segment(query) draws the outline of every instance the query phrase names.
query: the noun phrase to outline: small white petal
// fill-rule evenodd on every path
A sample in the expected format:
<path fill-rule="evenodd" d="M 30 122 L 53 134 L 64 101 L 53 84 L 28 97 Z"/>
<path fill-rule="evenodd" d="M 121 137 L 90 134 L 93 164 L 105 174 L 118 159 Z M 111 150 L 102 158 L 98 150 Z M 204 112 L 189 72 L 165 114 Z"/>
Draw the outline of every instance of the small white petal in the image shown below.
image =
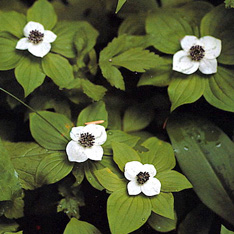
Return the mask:
<path fill-rule="evenodd" d="M 195 72 L 198 68 L 199 66 L 199 62 L 195 61 L 192 60 L 188 54 L 188 53 L 182 50 L 176 52 L 173 57 L 173 70 L 176 71 L 186 74 L 191 74 Z"/>
<path fill-rule="evenodd" d="M 51 31 L 47 30 L 44 31 L 44 36 L 43 41 L 46 42 L 51 43 L 55 41 L 57 37 L 58 36 Z"/>
<path fill-rule="evenodd" d="M 28 51 L 32 54 L 37 57 L 43 57 L 49 52 L 51 48 L 51 44 L 45 42 L 41 42 L 37 44 L 30 43 L 28 49 Z"/>
<path fill-rule="evenodd" d="M 37 30 L 41 33 L 44 33 L 44 26 L 41 24 L 37 22 L 29 21 L 31 22 L 28 22 L 24 28 L 24 34 L 27 38 L 32 30 Z"/>
<path fill-rule="evenodd" d="M 66 152 L 68 156 L 69 161 L 76 162 L 83 162 L 87 160 L 88 158 L 86 154 L 85 155 L 83 148 L 84 150 L 84 148 L 80 146 L 77 142 L 73 141 L 71 141 L 67 144 L 66 148 Z"/>
<path fill-rule="evenodd" d="M 102 160 L 103 154 L 103 148 L 100 146 L 93 146 L 89 148 L 87 147 L 85 148 L 84 146 L 84 153 L 89 159 L 93 160 L 98 161 Z"/>
<path fill-rule="evenodd" d="M 148 172 L 150 176 L 150 177 L 154 177 L 156 175 L 156 171 L 155 167 L 151 164 L 144 164 L 142 168 L 142 172 Z"/>
<path fill-rule="evenodd" d="M 84 127 L 82 126 L 78 126 L 80 127 L 73 127 L 70 133 L 70 135 L 71 139 L 77 142 L 80 138 L 80 134 L 84 132 L 83 131 Z"/>
<path fill-rule="evenodd" d="M 95 143 L 93 144 L 97 145 L 101 145 L 104 144 L 107 139 L 107 136 L 105 128 L 103 126 L 95 124 L 89 124 L 87 125 L 86 125 L 83 131 L 86 132 L 84 131 L 91 133 L 95 138 Z"/>
<path fill-rule="evenodd" d="M 204 58 L 208 59 L 212 59 L 216 58 L 220 55 L 221 51 L 221 40 L 215 38 L 211 36 L 205 36 L 201 38 L 200 37 L 200 41 L 205 45 L 203 47 L 205 51 L 205 56 Z"/>
<path fill-rule="evenodd" d="M 136 180 L 131 180 L 133 181 L 130 181 L 127 185 L 128 194 L 131 195 L 137 195 L 141 193 L 141 188 L 139 184 L 138 184 Z"/>
<path fill-rule="evenodd" d="M 212 74 L 217 72 L 217 60 L 215 59 L 207 59 L 203 58 L 200 62 L 199 69 L 203 74 Z"/>
<path fill-rule="evenodd" d="M 23 38 L 21 39 L 17 42 L 16 49 L 23 50 L 24 50 L 28 49 L 30 42 L 29 43 L 28 38 Z"/>
<path fill-rule="evenodd" d="M 156 178 L 150 178 L 148 181 L 141 186 L 141 191 L 147 196 L 151 196 L 158 195 L 160 193 L 161 187 L 161 182 Z"/>
<path fill-rule="evenodd" d="M 142 165 L 143 167 L 142 163 L 141 163 L 138 161 L 132 161 L 125 164 L 125 170 L 124 174 L 126 178 L 126 179 L 130 180 L 134 180 L 136 179 L 136 175 L 139 174 L 140 171 L 141 173 Z"/>
<path fill-rule="evenodd" d="M 189 51 L 192 46 L 197 45 L 199 44 L 199 40 L 196 36 L 192 36 L 188 35 L 189 36 L 186 36 L 180 41 L 182 49 L 186 51 L 187 52 Z"/>

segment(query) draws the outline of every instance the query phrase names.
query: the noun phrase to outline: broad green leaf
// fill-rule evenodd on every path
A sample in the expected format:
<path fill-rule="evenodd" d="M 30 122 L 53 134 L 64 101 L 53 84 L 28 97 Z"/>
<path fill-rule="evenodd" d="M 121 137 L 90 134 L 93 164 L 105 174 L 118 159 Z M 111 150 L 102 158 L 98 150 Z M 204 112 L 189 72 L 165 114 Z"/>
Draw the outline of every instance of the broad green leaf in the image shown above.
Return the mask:
<path fill-rule="evenodd" d="M 202 76 L 197 74 L 197 73 L 190 75 L 189 76 L 177 73 L 174 73 L 172 79 L 171 77 L 171 82 L 168 88 L 168 92 L 170 100 L 172 104 L 171 109 L 171 111 L 175 110 L 178 107 L 184 104 L 187 104 L 192 103 L 198 100 L 203 94 L 205 89 L 206 79 L 208 79 Z"/>
<path fill-rule="evenodd" d="M 115 66 L 119 66 L 124 67 L 134 72 L 145 72 L 145 70 L 154 67 L 156 63 L 157 64 L 160 59 L 161 58 L 157 55 L 153 53 L 138 47 L 139 48 L 132 48 L 113 58 L 111 64 Z"/>
<path fill-rule="evenodd" d="M 225 226 L 221 225 L 221 234 L 233 234 L 234 232 L 227 229 Z"/>
<path fill-rule="evenodd" d="M 13 165 L 10 159 L 9 154 L 3 145 L 2 141 L 0 139 L 0 175 L 1 173 L 0 182 L 0 201 L 9 201 L 21 196 L 21 187 L 19 181 L 18 174 L 15 170 Z"/>
<path fill-rule="evenodd" d="M 152 207 L 152 211 L 157 214 L 170 219 L 174 219 L 175 218 L 174 211 L 174 198 L 172 193 L 168 193 L 160 192 L 160 194 L 152 197 L 150 199 Z"/>
<path fill-rule="evenodd" d="M 147 197 L 139 195 L 137 196 L 128 196 L 127 192 L 125 187 L 124 189 L 118 190 L 112 193 L 109 197 L 107 203 L 107 213 L 109 224 L 111 231 L 111 233 L 116 234 L 126 234 L 138 229 L 140 227 L 145 223 L 150 215 L 151 211 L 151 206 L 150 199 Z"/>
<path fill-rule="evenodd" d="M 16 143 L 8 142 L 4 142 L 4 145 L 8 151 L 13 165 L 18 174 L 20 183 L 22 187 L 22 188 L 31 190 L 36 188 L 40 186 L 36 183 L 36 175 L 37 169 L 41 161 L 46 157 L 51 154 L 51 151 L 49 151 L 41 147 L 35 143 L 23 142 Z"/>
<path fill-rule="evenodd" d="M 113 158 L 116 163 L 120 169 L 122 171 L 123 171 L 126 163 L 132 161 L 141 161 L 141 160 L 137 152 L 132 148 L 126 144 L 124 143 L 114 142 L 112 143 L 113 153 Z"/>
<path fill-rule="evenodd" d="M 234 8 L 234 0 L 226 0 L 224 1 L 225 3 L 225 7 L 229 8 L 230 7 Z M 222 232 L 222 234 L 223 234 L 223 233 Z"/>
<path fill-rule="evenodd" d="M 6 210 L 4 214 L 7 218 L 12 219 L 22 218 L 24 215 L 24 205 L 23 194 L 21 197 L 17 197 L 13 198 L 13 199 L 10 204 L 8 209 Z"/>
<path fill-rule="evenodd" d="M 8 232 L 13 232 L 17 231 L 17 230 L 19 226 L 20 225 L 15 222 L 16 221 L 10 220 L 6 220 L 3 222 L 2 220 L 0 223 L 0 234 L 6 234 Z"/>
<path fill-rule="evenodd" d="M 67 86 L 70 82 L 74 80 L 73 69 L 72 65 L 69 63 L 67 59 L 57 54 L 49 53 L 42 59 L 42 67 L 45 74 L 53 80 L 53 82 L 61 88 L 63 88 Z"/>
<path fill-rule="evenodd" d="M 30 116 L 30 130 L 32 135 L 37 142 L 42 146 L 47 149 L 54 150 L 65 150 L 66 145 L 68 142 L 70 138 L 69 134 L 72 127 L 73 127 L 73 123 L 63 115 L 56 113 L 45 111 L 39 111 L 41 112 L 37 112 L 42 116 L 39 116 L 35 113 L 31 113 Z"/>
<path fill-rule="evenodd" d="M 32 7 L 28 9 L 27 14 L 27 20 L 29 21 L 33 21 L 41 23 L 45 28 L 47 30 L 51 30 L 55 25 L 57 21 L 57 16 L 52 5 L 46 0 L 39 0 L 35 2 Z"/>
<path fill-rule="evenodd" d="M 106 128 L 108 125 L 108 114 L 106 110 L 105 103 L 102 101 L 98 101 L 100 102 L 96 102 L 90 105 L 81 111 L 78 117 L 77 122 L 77 126 L 82 126 L 87 122 L 95 121 L 99 120 L 103 120 L 105 121 L 102 125 Z"/>
<path fill-rule="evenodd" d="M 152 164 L 156 167 L 157 173 L 174 168 L 176 164 L 174 153 L 171 145 L 168 143 L 160 140 L 155 137 L 152 137 L 140 144 L 149 150 L 146 152 L 141 153 L 141 159 L 142 163 L 146 164 L 147 163 Z"/>
<path fill-rule="evenodd" d="M 177 219 L 170 219 L 159 215 L 152 212 L 151 216 L 149 217 L 148 222 L 151 227 L 157 231 L 162 232 L 169 232 L 175 229 L 176 229 Z"/>
<path fill-rule="evenodd" d="M 234 179 L 233 170 L 233 159 L 234 151 L 233 142 L 218 128 L 208 121 L 195 116 L 188 116 L 177 116 L 171 117 L 167 125 L 167 130 L 176 154 L 177 159 L 183 172 L 191 182 L 195 191 L 203 203 L 220 216 L 232 224 L 234 223 L 234 204 L 233 202 L 234 198 L 232 193 L 233 189 L 233 177 Z"/>
<path fill-rule="evenodd" d="M 185 176 L 178 172 L 173 170 L 168 170 L 170 171 L 165 171 L 161 172 L 156 175 L 157 179 L 161 182 L 161 191 L 164 192 L 178 192 L 185 189 L 192 188 L 192 186 Z"/>
<path fill-rule="evenodd" d="M 154 13 L 152 13 L 147 17 L 146 24 L 146 29 L 147 33 L 154 37 L 154 41 L 153 45 L 154 47 L 162 52 L 169 54 L 173 54 L 181 49 L 180 44 L 180 40 L 186 35 L 194 35 L 193 31 L 191 27 L 187 21 L 183 19 L 183 17 L 174 10 L 161 10 Z"/>
<path fill-rule="evenodd" d="M 196 207 L 186 215 L 185 219 L 181 222 L 178 228 L 178 233 L 181 234 L 187 234 L 188 231 L 188 229 L 190 234 L 198 234 L 196 233 L 203 234 L 207 234 L 211 233 L 212 227 L 214 223 L 215 219 L 215 214 L 204 205 L 202 204 L 200 204 Z"/>
<path fill-rule="evenodd" d="M 1 32 L 0 35 L 0 70 L 9 70 L 16 67 L 18 63 L 22 56 L 21 52 L 17 50 L 16 51 L 17 38 L 16 38 L 10 34 L 5 32 Z"/>
<path fill-rule="evenodd" d="M 113 191 L 112 192 L 123 188 L 127 186 L 126 181 L 125 179 L 121 179 L 108 168 L 103 168 L 105 169 L 97 170 L 94 173 L 100 183 L 103 187 L 109 191 Z"/>
<path fill-rule="evenodd" d="M 161 1 L 162 7 L 178 7 L 184 4 L 191 2 L 193 0 L 163 0 Z"/>
<path fill-rule="evenodd" d="M 14 11 L 9 11 L 11 12 L 4 12 L 1 14 L 0 15 L 0 31 L 6 31 L 19 38 L 23 37 L 23 28 L 25 27 L 26 23 L 26 19 L 25 15 L 22 14 Z"/>
<path fill-rule="evenodd" d="M 172 62 L 171 58 L 167 58 L 161 57 L 155 65 L 155 68 L 153 68 L 145 72 L 141 77 L 137 85 L 139 86 L 148 85 L 152 85 L 162 87 L 160 86 L 165 86 L 169 85 L 170 81 L 171 81 L 171 77 L 173 73 L 172 68 Z"/>
<path fill-rule="evenodd" d="M 107 133 L 107 141 L 102 145 L 104 149 L 104 154 L 112 155 L 112 142 L 120 142 L 125 144 L 131 147 L 134 147 L 139 140 L 140 138 L 136 136 L 131 135 L 119 130 L 108 130 Z"/>
<path fill-rule="evenodd" d="M 94 226 L 93 225 L 83 221 L 77 220 L 76 218 L 72 218 L 68 224 L 67 225 L 63 234 L 101 234 L 101 232 Z"/>
<path fill-rule="evenodd" d="M 73 168 L 72 173 L 76 180 L 74 184 L 72 185 L 73 187 L 77 186 L 81 184 L 84 178 L 84 168 L 83 164 L 81 164 L 75 163 Z"/>
<path fill-rule="evenodd" d="M 122 7 L 126 1 L 127 0 L 118 0 L 118 2 L 117 7 L 115 13 L 119 13 L 118 12 Z"/>
<path fill-rule="evenodd" d="M 44 80 L 46 75 L 42 72 L 41 65 L 41 60 L 32 56 L 24 56 L 19 62 L 15 70 L 15 75 L 17 80 L 24 89 L 25 97 L 29 95 L 31 93 L 38 87 L 42 84 Z"/>
<path fill-rule="evenodd" d="M 130 107 L 125 111 L 123 119 L 123 129 L 125 132 L 138 131 L 143 129 L 148 126 L 153 119 L 154 115 L 152 110 L 145 106 L 136 105 Z"/>
<path fill-rule="evenodd" d="M 234 75 L 233 70 L 228 69 L 220 66 L 218 69 L 218 72 L 213 75 L 206 80 L 206 85 L 205 89 L 204 94 L 205 99 L 212 105 L 222 110 L 234 112 Z"/>

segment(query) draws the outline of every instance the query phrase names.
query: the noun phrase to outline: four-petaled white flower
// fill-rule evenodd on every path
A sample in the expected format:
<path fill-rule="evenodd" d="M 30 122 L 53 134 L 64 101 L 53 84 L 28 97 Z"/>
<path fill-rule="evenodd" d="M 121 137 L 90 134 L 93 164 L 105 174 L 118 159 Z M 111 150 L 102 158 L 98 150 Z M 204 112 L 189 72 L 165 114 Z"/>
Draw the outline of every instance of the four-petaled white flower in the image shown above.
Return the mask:
<path fill-rule="evenodd" d="M 173 57 L 173 70 L 186 74 L 191 74 L 199 69 L 203 74 L 212 74 L 217 72 L 217 62 L 216 58 L 220 55 L 221 51 L 221 40 L 215 38 L 211 36 L 205 36 L 199 39 L 194 36 L 188 35 L 183 38 L 180 43 L 183 50 L 176 52 Z"/>
<path fill-rule="evenodd" d="M 92 124 L 88 124 L 87 126 L 83 126 L 73 127 L 70 133 L 70 136 L 72 140 L 67 144 L 66 148 L 66 152 L 68 156 L 69 161 L 78 162 L 83 162 L 87 160 L 87 159 L 96 160 L 98 161 L 102 159 L 103 153 L 103 149 L 100 145 L 104 144 L 107 138 L 107 135 L 104 127 L 100 125 Z"/>
<path fill-rule="evenodd" d="M 156 178 L 153 177 L 156 175 L 156 170 L 154 166 L 150 164 L 143 164 L 137 161 L 132 161 L 127 163 L 126 162 L 124 176 L 125 174 L 126 179 L 130 180 L 130 181 L 127 186 L 129 196 L 130 195 L 137 195 L 141 193 L 142 192 L 147 196 L 152 196 L 156 195 L 160 193 L 161 185 L 160 181 Z"/>
<path fill-rule="evenodd" d="M 23 32 L 25 37 L 20 39 L 16 45 L 16 49 L 23 50 L 27 50 L 32 54 L 37 57 L 43 57 L 50 51 L 51 47 L 51 43 L 55 41 L 57 36 L 51 31 L 47 30 L 44 29 L 44 26 L 37 22 L 30 21 L 27 24 L 24 28 Z"/>

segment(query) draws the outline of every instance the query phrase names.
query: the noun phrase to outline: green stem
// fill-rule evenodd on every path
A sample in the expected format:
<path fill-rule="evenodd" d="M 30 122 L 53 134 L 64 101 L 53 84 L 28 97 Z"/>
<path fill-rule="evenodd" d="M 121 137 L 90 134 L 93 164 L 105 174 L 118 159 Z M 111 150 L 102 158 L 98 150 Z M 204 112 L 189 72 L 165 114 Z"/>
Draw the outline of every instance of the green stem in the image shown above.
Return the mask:
<path fill-rule="evenodd" d="M 0 90 L 7 94 L 18 101 L 19 102 L 29 109 L 36 114 L 48 124 L 61 135 L 68 141 L 70 140 L 65 136 L 64 136 L 62 132 L 61 132 L 52 124 L 45 118 L 41 115 L 34 109 L 15 96 L 9 92 L 2 88 L 0 88 Z"/>

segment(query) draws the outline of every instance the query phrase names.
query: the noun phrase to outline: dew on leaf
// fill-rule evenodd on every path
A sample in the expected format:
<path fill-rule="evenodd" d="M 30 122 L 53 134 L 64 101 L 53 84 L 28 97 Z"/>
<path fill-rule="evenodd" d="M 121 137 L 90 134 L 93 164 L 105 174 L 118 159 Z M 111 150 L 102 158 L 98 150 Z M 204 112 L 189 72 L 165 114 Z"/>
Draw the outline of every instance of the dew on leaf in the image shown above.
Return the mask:
<path fill-rule="evenodd" d="M 114 133 L 110 131 L 109 130 L 108 135 L 112 135 Z"/>
<path fill-rule="evenodd" d="M 188 151 L 190 149 L 186 146 L 184 146 L 184 150 Z"/>
<path fill-rule="evenodd" d="M 217 143 L 216 146 L 218 148 L 222 147 L 221 146 L 221 143 Z"/>

